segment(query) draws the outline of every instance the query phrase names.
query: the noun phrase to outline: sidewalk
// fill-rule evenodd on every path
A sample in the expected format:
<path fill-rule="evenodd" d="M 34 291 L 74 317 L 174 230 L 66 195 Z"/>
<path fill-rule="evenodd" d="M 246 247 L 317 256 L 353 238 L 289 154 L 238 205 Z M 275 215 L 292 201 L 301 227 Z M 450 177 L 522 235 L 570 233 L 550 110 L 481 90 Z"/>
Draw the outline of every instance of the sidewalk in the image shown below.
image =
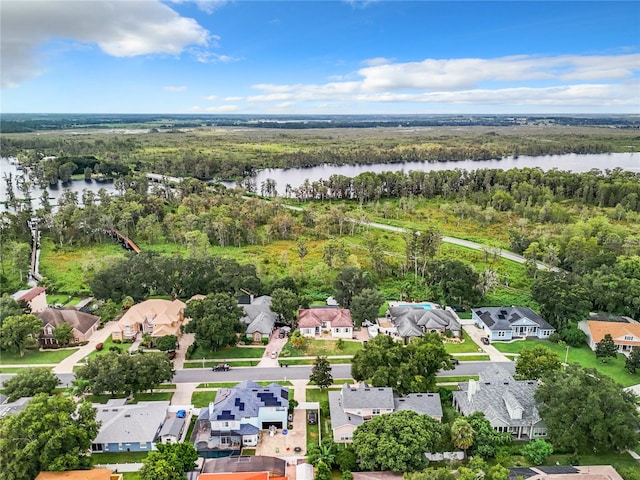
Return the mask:
<path fill-rule="evenodd" d="M 94 351 L 97 344 L 105 342 L 117 326 L 117 322 L 111 321 L 105 324 L 104 328 L 96 331 L 91 337 L 88 344 L 80 347 L 78 351 L 63 360 L 53 369 L 53 373 L 58 374 L 62 374 L 73 373 L 73 367 L 77 365 L 80 361 Z"/>

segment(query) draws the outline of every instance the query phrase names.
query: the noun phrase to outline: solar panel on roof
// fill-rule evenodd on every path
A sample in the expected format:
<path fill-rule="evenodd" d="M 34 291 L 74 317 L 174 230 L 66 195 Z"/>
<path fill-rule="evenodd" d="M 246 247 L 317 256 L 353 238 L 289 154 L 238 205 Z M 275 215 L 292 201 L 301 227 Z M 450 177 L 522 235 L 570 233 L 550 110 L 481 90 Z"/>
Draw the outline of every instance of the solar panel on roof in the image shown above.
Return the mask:
<path fill-rule="evenodd" d="M 525 479 L 533 476 L 538 475 L 538 473 L 529 468 L 523 467 L 516 467 L 514 468 L 510 468 L 508 478 L 510 480 L 514 480 L 520 477 L 525 478 Z"/>

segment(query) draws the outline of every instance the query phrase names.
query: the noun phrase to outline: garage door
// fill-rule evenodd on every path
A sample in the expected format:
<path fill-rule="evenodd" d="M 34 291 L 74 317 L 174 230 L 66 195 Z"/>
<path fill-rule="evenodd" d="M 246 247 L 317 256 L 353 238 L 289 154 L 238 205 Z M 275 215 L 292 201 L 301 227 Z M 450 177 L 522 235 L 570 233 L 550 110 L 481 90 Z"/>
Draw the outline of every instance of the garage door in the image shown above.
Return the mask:
<path fill-rule="evenodd" d="M 271 426 L 274 426 L 278 428 L 278 429 L 282 429 L 283 427 L 283 422 L 280 422 L 272 421 L 270 422 L 263 422 L 262 425 L 262 429 L 267 429 Z"/>

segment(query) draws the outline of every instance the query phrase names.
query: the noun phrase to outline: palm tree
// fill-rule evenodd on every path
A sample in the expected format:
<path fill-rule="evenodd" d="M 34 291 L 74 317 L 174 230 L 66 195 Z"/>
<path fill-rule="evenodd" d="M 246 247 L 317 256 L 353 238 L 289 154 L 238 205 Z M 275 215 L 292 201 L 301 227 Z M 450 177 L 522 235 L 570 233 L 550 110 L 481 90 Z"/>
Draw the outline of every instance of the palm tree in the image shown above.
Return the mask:
<path fill-rule="evenodd" d="M 466 455 L 466 450 L 473 444 L 474 438 L 474 430 L 470 423 L 464 417 L 459 417 L 451 424 L 451 439 L 454 445 L 458 448 L 462 448 Z"/>

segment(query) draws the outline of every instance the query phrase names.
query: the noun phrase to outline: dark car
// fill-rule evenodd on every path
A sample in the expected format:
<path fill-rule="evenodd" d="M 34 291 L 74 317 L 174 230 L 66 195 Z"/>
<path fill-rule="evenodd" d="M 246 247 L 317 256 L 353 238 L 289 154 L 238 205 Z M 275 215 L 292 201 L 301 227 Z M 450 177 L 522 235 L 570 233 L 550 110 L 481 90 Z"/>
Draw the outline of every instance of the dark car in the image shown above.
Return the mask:
<path fill-rule="evenodd" d="M 450 358 L 450 363 L 455 366 L 455 365 L 459 365 L 459 360 L 455 358 L 451 357 L 453 358 Z"/>
<path fill-rule="evenodd" d="M 488 337 L 481 337 L 481 342 L 486 345 L 489 345 L 490 343 L 490 341 Z"/>
<path fill-rule="evenodd" d="M 230 366 L 227 364 L 219 364 L 212 367 L 212 371 L 228 371 L 230 370 Z"/>
<path fill-rule="evenodd" d="M 314 410 L 310 410 L 307 415 L 308 424 L 313 425 L 315 425 L 317 422 L 317 412 Z"/>

